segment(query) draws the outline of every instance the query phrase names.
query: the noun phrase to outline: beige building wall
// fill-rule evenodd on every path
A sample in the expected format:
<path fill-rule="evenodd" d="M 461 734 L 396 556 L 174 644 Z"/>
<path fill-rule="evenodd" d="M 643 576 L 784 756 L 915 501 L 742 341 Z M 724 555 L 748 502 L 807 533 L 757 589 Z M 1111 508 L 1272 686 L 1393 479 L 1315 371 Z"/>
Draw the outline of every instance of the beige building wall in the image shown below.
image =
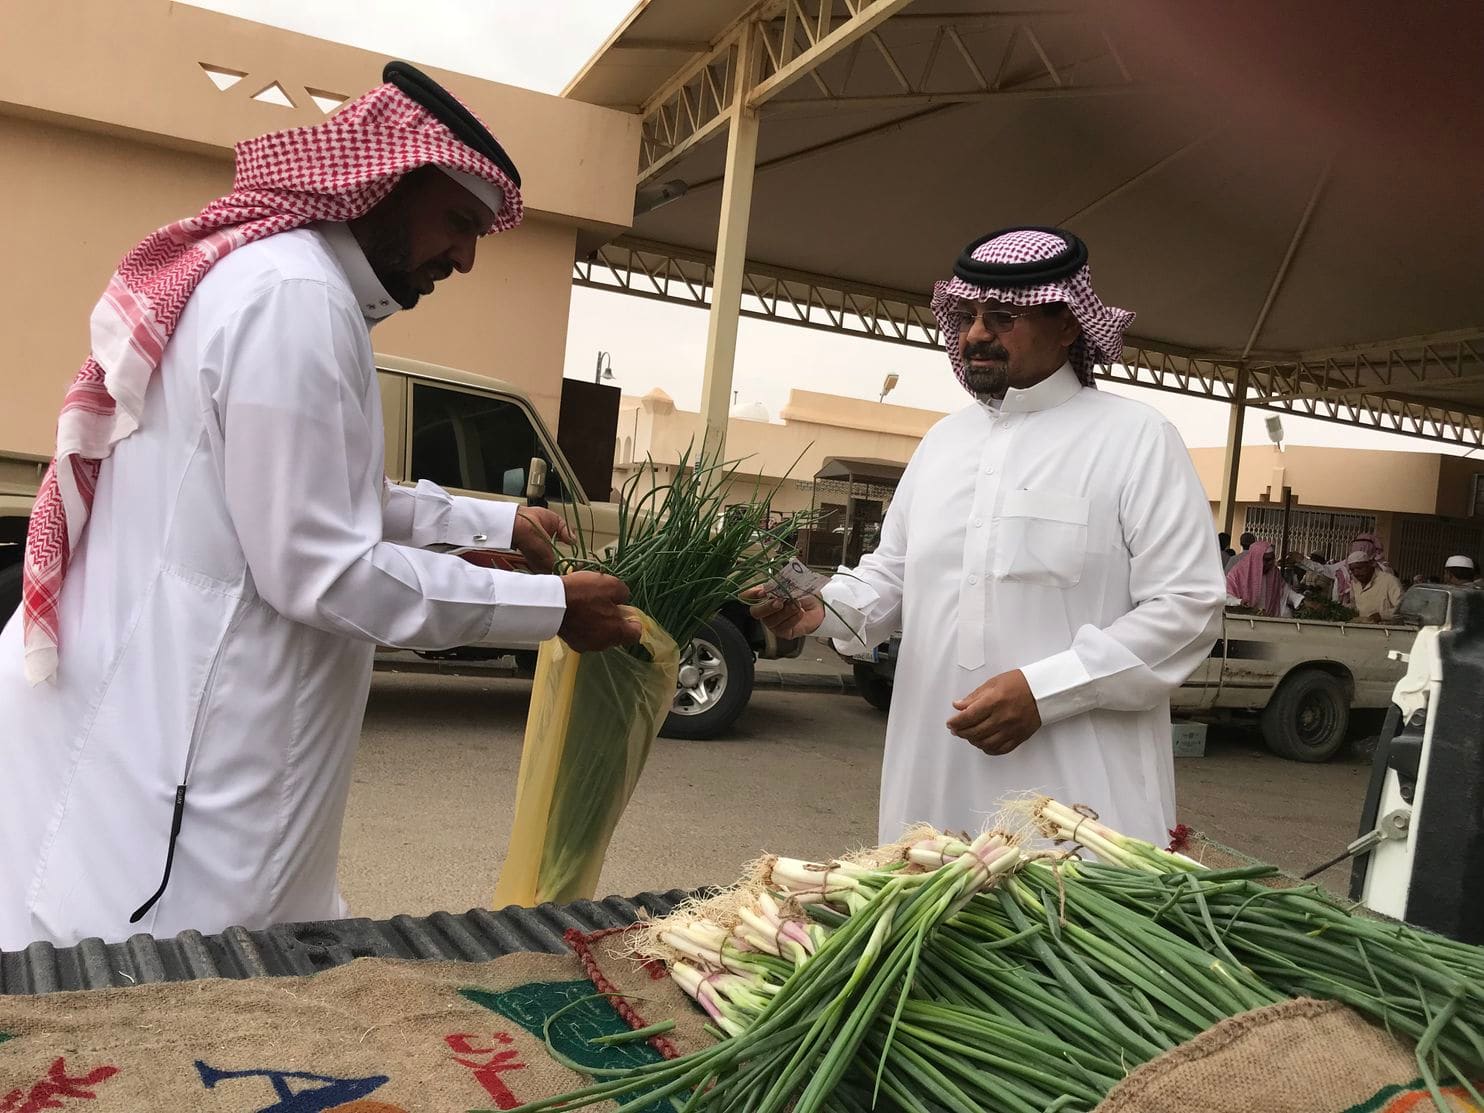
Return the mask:
<path fill-rule="evenodd" d="M 1484 506 L 1474 506 L 1474 489 L 1477 483 L 1484 483 L 1476 477 L 1484 476 L 1484 460 L 1454 456 L 1440 457 L 1440 482 L 1435 514 L 1455 518 L 1467 517 L 1477 512 L 1484 512 Z"/>
<path fill-rule="evenodd" d="M 771 507 L 776 514 L 810 509 L 813 493 L 813 477 L 828 458 L 866 458 L 906 464 L 924 433 L 944 415 L 936 412 L 794 389 L 781 413 L 782 423 L 732 418 L 727 429 L 726 458 L 740 463 L 732 484 L 731 501 L 750 501 L 754 491 L 772 492 Z M 615 487 L 650 457 L 657 463 L 674 464 L 691 445 L 698 423 L 698 414 L 678 410 L 664 391 L 655 391 L 641 398 L 625 397 L 621 404 L 615 459 Z"/>
<path fill-rule="evenodd" d="M 1437 511 L 1442 457 L 1436 454 L 1291 446 L 1280 453 L 1274 446 L 1244 446 L 1238 485 L 1238 502 L 1282 501 L 1282 488 L 1291 487 L 1297 505 L 1336 508 L 1354 507 L 1383 508 L 1398 512 L 1431 514 Z M 1197 448 L 1189 451 L 1209 498 L 1215 503 L 1219 497 L 1225 450 L 1219 448 Z"/>
<path fill-rule="evenodd" d="M 0 210 L 0 301 L 6 312 L 6 406 L 0 409 L 0 451 L 50 454 L 61 397 L 87 350 L 87 316 L 122 254 L 153 229 L 193 213 L 231 188 L 233 143 L 265 132 L 324 120 L 311 94 L 347 99 L 377 84 L 386 57 L 164 0 L 6 0 L 0 46 Z M 432 70 L 490 125 L 522 170 L 527 219 L 517 231 L 482 241 L 473 273 L 452 279 L 415 311 L 377 328 L 377 350 L 505 378 L 530 393 L 548 422 L 556 424 L 569 307 L 572 263 L 580 240 L 606 236 L 629 225 L 638 145 L 637 117 L 526 90 Z M 230 89 L 219 92 L 201 65 L 243 75 Z M 253 100 L 253 95 L 276 83 L 294 107 Z"/>
<path fill-rule="evenodd" d="M 0 116 L 0 145 L 5 170 L 0 175 L 0 243 L 0 302 L 10 319 L 6 329 L 6 405 L 0 408 L 0 450 L 51 454 L 56 418 L 66 387 L 88 353 L 87 317 L 121 255 L 151 230 L 196 208 L 231 185 L 231 165 L 220 158 L 159 148 L 107 135 L 92 134 L 37 121 Z"/>

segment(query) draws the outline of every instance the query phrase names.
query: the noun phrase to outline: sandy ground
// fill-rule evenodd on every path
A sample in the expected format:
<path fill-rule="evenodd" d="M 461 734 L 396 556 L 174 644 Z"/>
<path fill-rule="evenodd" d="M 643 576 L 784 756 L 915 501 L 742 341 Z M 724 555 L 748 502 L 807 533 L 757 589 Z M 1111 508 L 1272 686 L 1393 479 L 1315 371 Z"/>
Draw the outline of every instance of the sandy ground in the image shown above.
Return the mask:
<path fill-rule="evenodd" d="M 813 691 L 759 690 L 730 740 L 705 743 L 658 740 L 633 801 L 612 842 L 600 890 L 620 894 L 725 883 L 762 850 L 813 857 L 873 841 L 884 717 L 853 695 Z M 488 906 L 505 852 L 530 682 L 518 679 L 377 674 L 369 703 L 344 831 L 340 877 L 353 914 L 374 917 Z M 1300 765 L 1273 757 L 1248 732 L 1213 730 L 1205 758 L 1176 760 L 1181 819 L 1219 841 L 1296 872 L 1336 854 L 1355 835 L 1368 769 L 1359 763 Z M 1340 867 L 1324 877 L 1336 889 L 1346 885 L 1349 871 Z"/>

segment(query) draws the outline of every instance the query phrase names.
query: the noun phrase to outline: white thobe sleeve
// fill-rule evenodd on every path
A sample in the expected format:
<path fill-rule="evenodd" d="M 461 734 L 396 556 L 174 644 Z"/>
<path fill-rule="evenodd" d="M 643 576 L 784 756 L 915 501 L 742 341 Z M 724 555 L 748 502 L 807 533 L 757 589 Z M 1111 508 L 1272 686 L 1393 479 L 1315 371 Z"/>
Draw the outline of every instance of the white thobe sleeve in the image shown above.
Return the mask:
<path fill-rule="evenodd" d="M 900 628 L 907 553 L 907 526 L 913 487 L 913 466 L 908 463 L 884 519 L 877 549 L 863 557 L 856 569 L 841 568 L 820 593 L 827 613 L 815 637 L 832 639 L 839 652 L 848 655 L 870 650 L 888 639 Z"/>
<path fill-rule="evenodd" d="M 566 603 L 561 579 L 478 568 L 460 558 L 389 543 L 384 537 L 382 429 L 375 419 L 377 388 L 358 307 L 321 281 L 288 279 L 246 304 L 225 328 L 221 339 L 222 385 L 217 401 L 222 432 L 226 502 L 259 596 L 282 615 L 309 626 L 384 645 L 422 649 L 504 640 L 531 645 L 556 633 Z"/>
<path fill-rule="evenodd" d="M 1152 709 L 1167 699 L 1209 653 L 1219 634 L 1225 586 L 1219 562 L 1211 558 L 1209 543 L 1210 509 L 1184 444 L 1171 424 L 1149 427 L 1131 451 L 1131 471 L 1120 497 L 1119 514 L 1130 563 L 1130 590 L 1135 606 L 1104 628 L 1084 624 L 1075 634 L 1071 648 L 1022 667 L 1044 724 L 1096 709 L 1139 711 Z"/>
<path fill-rule="evenodd" d="M 408 488 L 386 481 L 383 508 L 383 540 L 424 549 L 438 544 L 456 547 L 511 549 L 517 504 L 454 495 L 428 480 L 419 480 L 415 488 Z"/>
<path fill-rule="evenodd" d="M 1285 586 L 1284 593 L 1284 600 L 1282 610 L 1283 617 L 1290 617 L 1296 614 L 1299 608 L 1306 602 L 1306 597 L 1301 593 Z"/>

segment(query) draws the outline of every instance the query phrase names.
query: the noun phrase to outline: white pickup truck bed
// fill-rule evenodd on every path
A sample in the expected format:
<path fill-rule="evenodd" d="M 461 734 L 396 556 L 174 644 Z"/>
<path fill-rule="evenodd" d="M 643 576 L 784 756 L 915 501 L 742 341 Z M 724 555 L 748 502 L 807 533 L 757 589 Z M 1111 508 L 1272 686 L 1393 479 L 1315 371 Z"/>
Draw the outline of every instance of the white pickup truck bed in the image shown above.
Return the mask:
<path fill-rule="evenodd" d="M 1221 637 L 1210 656 L 1171 698 L 1172 711 L 1177 717 L 1200 718 L 1223 712 L 1260 712 L 1263 734 L 1270 748 L 1284 757 L 1307 761 L 1327 760 L 1344 742 L 1351 711 L 1384 710 L 1390 703 L 1392 690 L 1405 671 L 1404 661 L 1390 657 L 1393 651 L 1405 653 L 1412 645 L 1416 630 L 1405 626 L 1273 618 L 1226 613 Z"/>

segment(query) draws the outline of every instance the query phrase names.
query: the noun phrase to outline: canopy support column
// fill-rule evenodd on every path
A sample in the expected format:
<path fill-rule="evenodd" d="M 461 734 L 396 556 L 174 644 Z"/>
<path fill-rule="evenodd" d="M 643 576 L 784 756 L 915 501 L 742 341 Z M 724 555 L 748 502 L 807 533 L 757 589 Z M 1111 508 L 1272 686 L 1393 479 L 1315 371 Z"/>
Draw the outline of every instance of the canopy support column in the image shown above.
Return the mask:
<path fill-rule="evenodd" d="M 1231 402 L 1218 519 L 1221 524 L 1220 531 L 1230 535 L 1233 531 L 1245 414 L 1247 405 L 1248 369 L 1244 364 L 1238 369 Z"/>
<path fill-rule="evenodd" d="M 749 26 L 740 37 L 734 88 L 728 111 L 728 140 L 708 326 L 701 405 L 701 436 L 708 453 L 719 456 L 724 449 L 731 399 L 736 346 L 746 268 L 746 253 L 759 127 L 759 112 L 747 103 L 758 72 L 757 28 Z"/>

